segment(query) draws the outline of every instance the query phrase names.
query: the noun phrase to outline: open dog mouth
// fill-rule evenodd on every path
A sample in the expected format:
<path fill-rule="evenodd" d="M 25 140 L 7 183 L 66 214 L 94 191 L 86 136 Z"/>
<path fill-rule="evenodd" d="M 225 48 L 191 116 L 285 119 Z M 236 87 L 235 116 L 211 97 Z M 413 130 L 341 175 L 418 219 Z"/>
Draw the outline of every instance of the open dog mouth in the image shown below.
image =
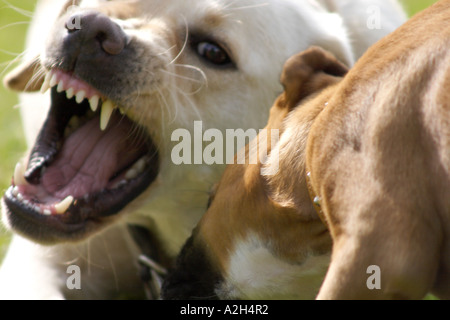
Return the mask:
<path fill-rule="evenodd" d="M 17 164 L 11 186 L 5 194 L 6 213 L 11 226 L 16 230 L 41 242 L 50 242 L 82 238 L 87 233 L 100 226 L 101 222 L 117 213 L 146 189 L 156 178 L 159 166 L 156 148 L 146 130 L 133 121 L 118 107 L 110 100 L 82 80 L 62 70 L 54 69 L 48 73 L 41 91 L 51 88 L 51 106 L 47 117 L 26 164 L 22 163 Z"/>

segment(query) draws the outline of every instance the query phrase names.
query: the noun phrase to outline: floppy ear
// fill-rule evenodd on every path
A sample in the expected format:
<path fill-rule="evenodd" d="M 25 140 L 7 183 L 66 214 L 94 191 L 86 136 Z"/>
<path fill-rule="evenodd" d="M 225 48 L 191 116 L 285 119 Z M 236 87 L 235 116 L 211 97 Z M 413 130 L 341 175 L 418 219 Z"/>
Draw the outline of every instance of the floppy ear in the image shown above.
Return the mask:
<path fill-rule="evenodd" d="M 10 72 L 4 79 L 4 83 L 5 87 L 13 90 L 20 91 L 31 92 L 40 90 L 44 80 L 45 74 L 40 63 L 39 56 L 34 59 L 23 63 Z"/>
<path fill-rule="evenodd" d="M 287 104 L 289 108 L 294 108 L 301 100 L 314 93 L 321 90 L 338 81 L 348 72 L 348 68 L 336 58 L 333 54 L 318 47 L 312 47 L 307 50 L 300 53 L 288 59 L 284 66 L 283 72 L 281 78 L 281 82 L 284 87 Z"/>

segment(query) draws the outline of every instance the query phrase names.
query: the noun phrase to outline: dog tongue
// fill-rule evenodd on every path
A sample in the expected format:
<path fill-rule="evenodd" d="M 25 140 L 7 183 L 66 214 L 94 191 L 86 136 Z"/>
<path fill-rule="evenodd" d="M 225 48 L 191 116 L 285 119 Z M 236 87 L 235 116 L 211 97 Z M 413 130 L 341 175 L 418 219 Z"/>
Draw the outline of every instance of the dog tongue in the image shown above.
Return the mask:
<path fill-rule="evenodd" d="M 99 118 L 95 117 L 73 133 L 66 139 L 58 155 L 51 165 L 47 168 L 42 178 L 42 184 L 45 189 L 54 196 L 63 199 L 70 195 L 75 198 L 79 198 L 87 194 L 99 192 L 105 189 L 113 176 L 126 168 L 141 157 L 145 152 L 145 145 L 142 139 L 137 139 L 135 135 L 130 134 L 136 129 L 129 120 L 114 113 L 105 131 L 101 131 L 98 124 Z"/>

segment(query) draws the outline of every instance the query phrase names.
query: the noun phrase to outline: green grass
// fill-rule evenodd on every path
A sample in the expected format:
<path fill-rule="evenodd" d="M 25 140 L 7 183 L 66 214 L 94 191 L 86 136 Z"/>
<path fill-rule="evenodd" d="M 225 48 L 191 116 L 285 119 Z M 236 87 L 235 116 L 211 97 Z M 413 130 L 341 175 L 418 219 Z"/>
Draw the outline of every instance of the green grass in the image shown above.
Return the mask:
<path fill-rule="evenodd" d="M 26 148 L 22 127 L 20 122 L 19 111 L 17 107 L 17 94 L 8 90 L 4 89 L 3 85 L 0 85 L 0 191 L 2 195 L 10 183 L 15 164 L 23 154 Z M 13 9 L 9 2 L 2 0 L 0 2 L 0 74 L 2 79 L 7 71 L 12 69 L 9 65 L 23 50 L 25 33 L 29 23 L 29 17 L 36 1 L 28 0 L 15 1 L 11 3 L 18 8 Z M 0 258 L 3 255 L 10 236 L 8 232 L 0 225 Z"/>
<path fill-rule="evenodd" d="M 0 191 L 2 195 L 10 183 L 15 164 L 22 155 L 26 148 L 22 129 L 19 116 L 19 110 L 14 106 L 17 106 L 17 94 L 6 90 L 0 85 Z M 34 0 L 24 0 L 11 2 L 11 3 L 18 8 L 14 9 L 10 3 L 5 0 L 0 0 L 0 75 L 3 77 L 10 68 L 9 63 L 17 57 L 23 50 L 25 34 L 30 19 L 29 17 L 35 4 Z M 435 2 L 434 0 L 403 0 L 406 9 L 411 15 L 421 10 Z M 10 236 L 6 230 L 0 226 L 0 261 L 6 248 Z"/>
<path fill-rule="evenodd" d="M 406 10 L 410 15 L 413 15 L 418 12 L 428 7 L 438 1 L 434 0 L 401 0 L 401 2 Z"/>

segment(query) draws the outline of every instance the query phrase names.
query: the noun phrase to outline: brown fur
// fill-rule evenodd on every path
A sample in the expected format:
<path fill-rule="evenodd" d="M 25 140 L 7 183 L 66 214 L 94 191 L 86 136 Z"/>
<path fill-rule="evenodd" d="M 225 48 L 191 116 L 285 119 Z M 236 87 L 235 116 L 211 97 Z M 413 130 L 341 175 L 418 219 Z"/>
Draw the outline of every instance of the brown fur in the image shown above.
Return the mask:
<path fill-rule="evenodd" d="M 450 57 L 448 50 L 450 1 L 441 1 L 371 48 L 342 83 L 330 101 L 330 105 L 316 120 L 311 130 L 307 152 L 307 166 L 311 173 L 311 183 L 314 194 L 320 197 L 323 217 L 329 226 L 334 242 L 331 266 L 318 298 L 420 298 L 433 289 L 443 297 L 450 297 L 450 244 L 448 240 L 450 233 L 450 129 L 449 88 Z M 367 268 L 371 265 L 379 265 L 381 272 L 381 290 L 368 290 L 366 286 Z"/>
<path fill-rule="evenodd" d="M 280 128 L 281 140 L 269 150 L 279 154 L 279 171 L 274 175 L 261 175 L 260 168 L 270 168 L 272 157 L 267 164 L 227 166 L 209 207 L 193 236 L 225 283 L 229 275 L 230 257 L 238 242 L 255 232 L 278 259 L 294 264 L 303 264 L 308 256 L 321 254 L 330 249 L 329 235 L 313 208 L 313 198 L 320 217 L 327 226 L 333 240 L 331 264 L 319 294 L 318 299 L 366 299 L 421 298 L 430 291 L 442 298 L 450 298 L 450 90 L 449 18 L 450 1 L 444 0 L 424 12 L 371 48 L 341 82 L 339 76 L 343 75 L 340 65 L 332 56 L 315 47 L 290 59 L 286 65 L 282 79 L 285 91 L 272 106 L 267 128 Z M 372 265 L 380 266 L 381 273 L 381 290 L 370 290 L 367 286 L 367 268 Z M 188 259 L 183 259 L 183 267 L 188 266 Z"/>

